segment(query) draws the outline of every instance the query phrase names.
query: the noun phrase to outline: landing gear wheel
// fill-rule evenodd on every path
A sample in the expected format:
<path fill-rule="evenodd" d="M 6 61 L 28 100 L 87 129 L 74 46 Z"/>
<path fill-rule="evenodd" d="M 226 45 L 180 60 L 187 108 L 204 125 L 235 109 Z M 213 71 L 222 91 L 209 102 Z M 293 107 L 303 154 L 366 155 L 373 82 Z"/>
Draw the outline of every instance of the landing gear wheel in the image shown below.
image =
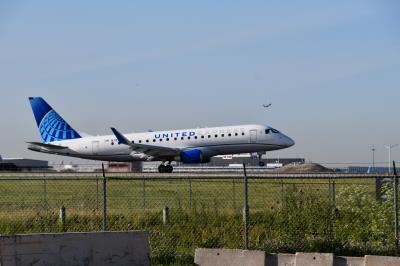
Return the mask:
<path fill-rule="evenodd" d="M 259 165 L 260 167 L 264 167 L 265 165 L 266 164 L 262 161 L 259 161 Z"/>
<path fill-rule="evenodd" d="M 173 171 L 173 166 L 169 164 L 165 166 L 166 173 L 172 173 Z"/>
<path fill-rule="evenodd" d="M 166 168 L 167 168 L 165 165 L 161 164 L 160 166 L 159 164 L 158 171 L 160 173 L 165 173 L 166 172 Z"/>
<path fill-rule="evenodd" d="M 173 171 L 173 166 L 169 164 L 166 165 L 162 164 L 158 167 L 158 172 L 161 173 L 172 173 Z"/>

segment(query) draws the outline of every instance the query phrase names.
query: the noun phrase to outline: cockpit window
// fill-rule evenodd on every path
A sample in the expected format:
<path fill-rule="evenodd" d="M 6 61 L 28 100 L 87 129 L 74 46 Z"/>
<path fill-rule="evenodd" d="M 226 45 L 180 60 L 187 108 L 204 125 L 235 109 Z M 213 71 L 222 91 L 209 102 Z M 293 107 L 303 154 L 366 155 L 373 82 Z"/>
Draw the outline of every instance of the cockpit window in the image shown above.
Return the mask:
<path fill-rule="evenodd" d="M 270 134 L 271 132 L 274 133 L 281 133 L 279 131 L 273 128 L 267 128 L 269 129 L 265 129 L 265 134 Z"/>

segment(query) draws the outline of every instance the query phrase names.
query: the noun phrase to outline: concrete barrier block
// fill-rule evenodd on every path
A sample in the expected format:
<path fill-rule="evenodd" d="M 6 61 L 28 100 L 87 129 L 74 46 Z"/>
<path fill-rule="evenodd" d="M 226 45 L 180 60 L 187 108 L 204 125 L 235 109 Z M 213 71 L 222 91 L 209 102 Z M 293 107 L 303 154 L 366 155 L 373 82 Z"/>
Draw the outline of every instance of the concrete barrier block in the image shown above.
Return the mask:
<path fill-rule="evenodd" d="M 394 257 L 376 256 L 372 256 L 368 255 L 366 256 L 365 257 L 365 266 L 399 266 L 400 264 L 400 257 Z"/>
<path fill-rule="evenodd" d="M 334 255 L 331 253 L 296 253 L 296 259 L 295 257 L 296 266 L 333 266 L 334 260 Z"/>
<path fill-rule="evenodd" d="M 334 266 L 364 266 L 364 257 L 340 257 L 340 256 L 334 258 Z"/>
<path fill-rule="evenodd" d="M 242 265 L 251 266 L 264 266 L 266 261 L 266 256 L 265 252 L 261 251 L 238 250 L 224 249 L 205 249 L 201 248 L 195 250 L 195 264 L 199 266 L 244 266 Z"/>
<path fill-rule="evenodd" d="M 266 266 L 295 266 L 295 254 L 268 254 L 266 261 Z"/>
<path fill-rule="evenodd" d="M 7 236 L 0 236 L 0 266 L 17 265 L 150 265 L 150 257 L 149 238 L 147 232 L 132 231 L 134 232 L 112 232 L 78 233 L 42 234 Z"/>

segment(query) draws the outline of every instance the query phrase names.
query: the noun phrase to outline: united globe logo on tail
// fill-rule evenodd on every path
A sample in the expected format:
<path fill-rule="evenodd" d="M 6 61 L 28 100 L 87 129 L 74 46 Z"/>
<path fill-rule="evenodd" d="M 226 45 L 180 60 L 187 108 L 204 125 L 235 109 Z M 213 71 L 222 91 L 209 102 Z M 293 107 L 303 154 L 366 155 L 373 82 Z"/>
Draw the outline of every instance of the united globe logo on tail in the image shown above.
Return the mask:
<path fill-rule="evenodd" d="M 80 134 L 76 131 L 41 97 L 30 97 L 29 99 L 39 130 L 42 140 L 46 143 L 56 141 L 66 140 L 73 139 L 81 138 Z"/>
<path fill-rule="evenodd" d="M 48 142 L 64 140 L 71 139 L 80 138 L 81 136 L 64 121 L 61 116 L 60 116 L 52 109 L 42 120 L 39 126 L 39 130 L 41 134 L 43 141 Z"/>

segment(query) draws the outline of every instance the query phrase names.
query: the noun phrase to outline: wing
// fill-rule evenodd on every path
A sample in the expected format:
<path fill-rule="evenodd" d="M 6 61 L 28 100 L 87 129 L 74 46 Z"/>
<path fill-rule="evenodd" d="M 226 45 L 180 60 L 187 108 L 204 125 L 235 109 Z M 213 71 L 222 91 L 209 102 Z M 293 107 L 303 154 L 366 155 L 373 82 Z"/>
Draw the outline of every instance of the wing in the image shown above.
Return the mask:
<path fill-rule="evenodd" d="M 180 155 L 180 154 L 182 150 L 181 149 L 165 147 L 153 145 L 143 144 L 139 144 L 133 143 L 130 141 L 122 134 L 117 130 L 115 128 L 111 127 L 111 129 L 113 132 L 117 139 L 119 144 L 123 144 L 129 146 L 131 150 L 143 153 L 150 156 L 157 157 L 170 157 Z"/>

